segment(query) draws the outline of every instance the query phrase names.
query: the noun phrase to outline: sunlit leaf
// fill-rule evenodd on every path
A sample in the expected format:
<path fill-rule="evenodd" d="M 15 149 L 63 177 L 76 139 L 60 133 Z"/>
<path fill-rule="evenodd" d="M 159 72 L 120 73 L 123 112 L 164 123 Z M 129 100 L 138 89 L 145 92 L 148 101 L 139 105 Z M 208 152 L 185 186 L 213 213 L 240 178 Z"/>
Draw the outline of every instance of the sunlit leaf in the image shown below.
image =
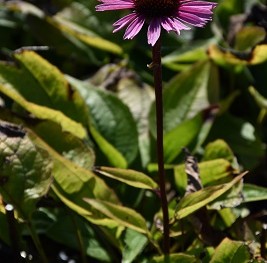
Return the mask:
<path fill-rule="evenodd" d="M 211 202 L 215 200 L 226 192 L 234 185 L 239 182 L 246 173 L 243 173 L 236 177 L 231 181 L 227 183 L 220 185 L 210 186 L 196 192 L 189 194 L 182 198 L 177 207 L 177 212 L 176 210 L 175 217 L 178 219 L 184 218 L 199 209 L 205 206 Z"/>
<path fill-rule="evenodd" d="M 102 167 L 97 167 L 96 166 L 95 171 L 103 175 L 125 183 L 134 187 L 154 190 L 152 189 L 157 189 L 158 187 L 157 183 L 155 182 L 149 177 L 143 173 L 134 170 L 126 169 L 113 168 L 109 167 L 105 167 L 101 166 Z"/>
<path fill-rule="evenodd" d="M 9 97 L 25 109 L 33 114 L 38 118 L 45 120 L 50 120 L 55 122 L 61 125 L 62 129 L 76 135 L 77 137 L 81 138 L 81 139 L 86 137 L 87 135 L 85 130 L 82 126 L 82 125 L 74 121 L 63 114 L 62 112 L 55 110 L 42 106 L 26 101 L 17 91 L 10 87 L 4 86 L 5 85 L 0 85 L 0 91 L 4 94 Z"/>
<path fill-rule="evenodd" d="M 65 158 L 60 155 L 32 132 L 30 132 L 29 135 L 32 141 L 41 148 L 45 149 L 53 159 L 54 166 L 53 167 L 53 174 L 54 180 L 52 188 L 58 196 L 62 201 L 64 203 L 79 214 L 83 216 L 90 221 L 98 220 L 104 219 L 100 216 L 96 213 L 93 213 L 91 207 L 82 199 L 87 198 L 96 198 L 100 200 L 109 200 L 115 204 L 119 202 L 117 197 L 113 191 L 106 185 L 104 181 L 95 175 L 91 172 L 77 165 Z"/>
<path fill-rule="evenodd" d="M 54 66 L 33 51 L 23 51 L 14 53 L 14 57 L 19 62 L 23 72 L 23 78 L 31 78 L 35 85 L 31 86 L 26 89 L 25 86 L 19 85 L 13 85 L 27 100 L 62 111 L 66 115 L 78 122 L 80 122 L 86 126 L 88 122 L 88 118 L 86 106 L 79 93 L 69 85 L 64 75 Z M 34 93 L 41 97 L 36 101 L 34 98 Z M 13 82 L 9 73 L 9 81 Z M 13 75 L 13 79 L 18 76 Z"/>
<path fill-rule="evenodd" d="M 136 212 L 136 211 L 126 207 L 120 206 L 110 202 L 97 200 L 95 199 L 91 199 L 85 198 L 84 200 L 87 202 L 94 208 L 109 218 L 110 218 L 116 221 L 123 226 L 130 228 L 138 232 L 146 234 L 148 231 L 145 220 L 141 215 Z"/>
<path fill-rule="evenodd" d="M 226 237 L 216 249 L 214 254 L 210 261 L 211 263 L 232 262 L 245 263 L 250 262 L 251 257 L 250 255 L 248 246 L 243 242 L 237 241 L 233 241 L 227 238 Z"/>
<path fill-rule="evenodd" d="M 258 45 L 250 52 L 245 52 L 233 51 L 225 49 L 221 49 L 217 46 L 215 45 L 211 45 L 208 51 L 210 58 L 212 59 L 218 64 L 222 66 L 227 66 L 232 65 L 239 66 L 254 65 L 262 63 L 267 61 L 267 45 L 263 44 L 262 45 Z"/>

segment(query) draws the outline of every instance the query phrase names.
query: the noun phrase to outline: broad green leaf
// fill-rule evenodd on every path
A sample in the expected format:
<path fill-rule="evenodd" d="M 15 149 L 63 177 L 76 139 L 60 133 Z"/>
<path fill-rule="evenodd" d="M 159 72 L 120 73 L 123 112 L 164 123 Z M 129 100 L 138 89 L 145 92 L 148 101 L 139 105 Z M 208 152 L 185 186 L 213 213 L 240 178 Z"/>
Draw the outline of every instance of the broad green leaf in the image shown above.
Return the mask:
<path fill-rule="evenodd" d="M 52 160 L 46 151 L 34 145 L 28 136 L 28 133 L 19 126 L 13 125 L 13 124 L 0 121 L 0 157 L 2 165 L 1 164 L 0 182 L 1 180 L 0 189 L 1 194 L 5 202 L 13 205 L 24 219 L 28 219 L 35 208 L 35 204 L 39 198 L 46 194 L 52 182 Z"/>
<path fill-rule="evenodd" d="M 267 47 L 266 43 L 261 45 L 257 45 L 251 52 L 245 52 L 233 51 L 225 49 L 221 49 L 217 46 L 215 45 L 211 45 L 208 51 L 209 57 L 219 65 L 224 66 L 231 66 L 229 65 L 239 66 L 256 65 L 267 61 Z"/>
<path fill-rule="evenodd" d="M 213 160 L 205 161 L 198 163 L 201 181 L 204 186 L 210 185 L 214 185 L 218 181 L 227 179 L 235 173 L 235 171 L 231 165 L 228 160 L 222 159 L 215 159 Z M 177 187 L 181 193 L 184 193 L 187 185 L 187 176 L 185 172 L 185 166 L 183 165 L 178 165 L 174 167 L 174 175 L 175 183 Z"/>
<path fill-rule="evenodd" d="M 267 200 L 267 188 L 251 184 L 244 184 L 243 191 L 243 198 L 244 198 L 243 202 L 247 202 L 262 201 Z"/>
<path fill-rule="evenodd" d="M 195 263 L 200 262 L 195 258 L 196 257 L 191 255 L 180 253 L 174 253 L 167 256 L 157 256 L 152 258 L 152 263 L 172 263 L 176 262 L 183 263 Z"/>
<path fill-rule="evenodd" d="M 231 164 L 234 160 L 234 158 L 235 158 L 233 153 L 229 146 L 224 140 L 219 139 L 215 141 L 210 143 L 206 146 L 205 151 L 203 156 L 202 161 L 212 160 L 220 158 L 222 158 L 230 162 Z"/>
<path fill-rule="evenodd" d="M 125 168 L 127 167 L 127 162 L 123 155 L 116 149 L 115 149 L 113 145 L 111 145 L 91 124 L 90 129 L 90 131 L 94 139 L 99 146 L 102 152 L 103 152 L 110 163 L 111 164 L 116 167 Z"/>
<path fill-rule="evenodd" d="M 118 45 L 102 38 L 93 32 L 74 23 L 65 19 L 55 16 L 54 18 L 50 20 L 51 24 L 55 26 L 57 28 L 62 32 L 73 37 L 87 45 L 101 50 L 110 52 L 116 54 L 122 54 L 122 48 Z"/>
<path fill-rule="evenodd" d="M 17 103 L 26 110 L 31 113 L 38 118 L 44 120 L 50 120 L 61 125 L 63 131 L 66 131 L 71 133 L 81 139 L 86 138 L 87 134 L 85 130 L 82 125 L 74 121 L 63 114 L 62 112 L 32 103 L 26 100 L 15 90 L 11 87 L 6 86 L 4 85 L 0 85 L 0 92 L 4 94 Z"/>
<path fill-rule="evenodd" d="M 95 33 L 70 21 L 63 18 L 58 15 L 53 16 L 49 16 L 35 6 L 26 2 L 18 2 L 20 3 L 13 2 L 6 6 L 11 10 L 14 10 L 23 14 L 26 15 L 26 21 L 29 25 L 30 32 L 43 42 L 46 40 L 46 44 L 59 48 L 61 44 L 63 50 L 59 50 L 60 52 L 73 51 L 79 54 L 82 58 L 82 53 L 88 58 L 96 59 L 94 58 L 96 57 L 92 54 L 94 50 L 98 50 L 110 52 L 116 54 L 121 54 L 122 50 L 120 46 L 110 41 L 104 39 Z M 42 28 L 42 34 L 37 30 Z M 91 48 L 95 48 L 92 51 Z"/>
<path fill-rule="evenodd" d="M 245 120 L 238 118 L 228 113 L 217 117 L 213 125 L 209 134 L 208 141 L 215 141 L 218 137 L 222 139 L 230 145 L 232 150 L 238 158 L 238 162 L 242 164 L 245 169 L 251 169 L 257 165 L 264 154 L 263 145 L 257 130 L 252 124 Z"/>
<path fill-rule="evenodd" d="M 126 228 L 124 239 L 124 245 L 122 253 L 122 263 L 129 263 L 133 262 L 136 258 L 144 249 L 148 242 L 148 240 L 146 236 L 129 228 L 127 230 Z"/>
<path fill-rule="evenodd" d="M 137 124 L 138 136 L 139 149 L 142 163 L 143 167 L 146 167 L 149 162 L 151 157 L 150 150 L 150 143 L 149 122 L 148 118 L 151 104 L 154 99 L 154 92 L 152 88 L 144 83 L 140 83 L 135 80 L 123 78 L 119 82 L 117 87 L 118 93 L 117 91 L 118 96 L 129 108 Z"/>
<path fill-rule="evenodd" d="M 35 85 L 33 86 L 27 87 L 19 85 L 14 86 L 20 93 L 22 95 L 29 101 L 45 106 L 59 110 L 69 117 L 86 126 L 88 122 L 88 117 L 85 103 L 80 94 L 69 85 L 64 75 L 54 66 L 33 51 L 22 51 L 14 53 L 14 57 L 19 63 L 22 68 L 23 74 L 23 78 L 32 78 Z M 41 98 L 39 101 L 34 99 L 34 94 L 38 94 Z M 10 75 L 9 73 L 9 81 L 13 82 Z M 17 78 L 17 76 L 13 74 L 12 78 Z"/>
<path fill-rule="evenodd" d="M 216 66 L 208 61 L 201 61 L 190 68 L 174 77 L 171 81 L 166 84 L 163 92 L 164 112 L 164 131 L 166 132 L 170 131 L 183 121 L 191 118 L 200 111 L 207 108 L 212 104 L 218 103 L 218 89 L 219 85 L 217 75 L 218 74 Z M 154 102 L 150 115 L 150 129 L 155 138 L 156 129 L 155 124 L 156 124 L 155 117 L 155 104 Z"/>
<path fill-rule="evenodd" d="M 63 132 L 59 125 L 50 121 L 41 121 L 36 124 L 32 125 L 28 124 L 39 136 L 55 150 L 66 158 L 70 160 L 80 166 L 86 169 L 90 169 L 91 170 L 94 165 L 95 161 L 95 157 L 91 142 L 86 139 L 81 140 L 72 134 L 67 132 Z"/>
<path fill-rule="evenodd" d="M 202 113 L 201 114 L 197 114 L 194 118 L 185 121 L 179 124 L 179 125 L 168 132 L 165 133 L 164 138 L 164 155 L 165 163 L 171 163 L 181 152 L 183 147 L 185 147 L 189 145 L 196 137 L 199 133 L 204 122 L 203 118 Z"/>
<path fill-rule="evenodd" d="M 68 77 L 71 84 L 77 88 L 86 102 L 90 113 L 92 123 L 90 128 L 93 136 L 96 135 L 92 127 L 94 127 L 109 144 L 119 151 L 127 161 L 129 165 L 136 157 L 138 152 L 138 136 L 136 124 L 128 107 L 119 99 L 113 94 L 109 92 L 94 88 L 93 86 L 88 83 L 80 81 L 70 77 Z M 101 141 L 97 141 L 100 149 L 105 148 L 105 154 L 108 154 L 108 159 L 111 160 L 114 158 L 113 154 L 106 149 L 107 143 L 102 146 Z M 94 139 L 98 140 L 99 136 Z"/>
<path fill-rule="evenodd" d="M 104 181 L 95 175 L 91 172 L 77 165 L 65 158 L 58 154 L 58 153 L 32 132 L 29 132 L 29 136 L 34 143 L 40 147 L 46 150 L 53 159 L 54 166 L 53 167 L 53 174 L 54 180 L 52 188 L 61 200 L 64 203 L 79 214 L 83 216 L 90 221 L 94 221 L 99 219 L 100 221 L 104 218 L 90 209 L 92 208 L 82 199 L 87 198 L 96 198 L 99 200 L 109 200 L 115 204 L 119 202 L 117 197 L 113 191 L 106 185 Z"/>
<path fill-rule="evenodd" d="M 196 192 L 192 193 L 189 194 L 182 198 L 177 207 L 177 210 L 175 214 L 175 218 L 180 219 L 181 219 L 191 214 L 201 208 L 205 206 L 211 202 L 215 200 L 229 190 L 233 186 L 241 180 L 242 178 L 246 173 L 243 173 L 238 176 L 228 183 L 222 184 L 223 185 L 210 186 Z"/>
<path fill-rule="evenodd" d="M 250 50 L 259 43 L 263 41 L 265 39 L 266 35 L 266 33 L 263 27 L 253 26 L 245 26 L 238 32 L 235 38 L 235 49 L 242 51 Z"/>
<path fill-rule="evenodd" d="M 134 170 L 106 167 L 100 166 L 102 167 L 96 167 L 94 170 L 99 173 L 103 175 L 114 179 L 135 187 L 145 189 L 149 189 L 154 190 L 152 189 L 157 189 L 158 187 L 157 183 L 152 180 L 151 178 L 144 174 L 140 172 Z"/>
<path fill-rule="evenodd" d="M 57 217 L 55 222 L 51 225 L 45 233 L 45 235 L 59 243 L 76 250 L 81 252 L 81 245 L 83 246 L 83 249 L 87 255 L 93 258 L 102 262 L 113 262 L 108 252 L 104 247 L 101 241 L 101 237 L 96 233 L 99 231 L 94 231 L 94 228 L 92 227 L 85 221 L 73 213 L 69 212 L 70 213 L 62 213 Z M 79 236 L 82 244 L 79 244 L 79 239 L 76 237 Z"/>
<path fill-rule="evenodd" d="M 148 230 L 147 228 L 145 219 L 138 213 L 135 210 L 115 204 L 110 202 L 93 199 L 83 198 L 87 202 L 94 208 L 98 211 L 102 213 L 109 218 L 113 219 L 114 220 L 123 226 L 130 228 L 136 231 L 141 233 L 148 234 Z"/>
<path fill-rule="evenodd" d="M 250 255 L 248 246 L 243 242 L 237 241 L 233 241 L 227 238 L 225 238 L 218 247 L 217 247 L 213 256 L 211 259 L 210 263 L 220 263 L 224 262 L 235 263 L 245 263 L 250 262 L 251 257 Z"/>
<path fill-rule="evenodd" d="M 203 43 L 198 43 L 188 46 L 190 47 L 186 46 L 185 48 L 180 48 L 169 54 L 168 54 L 162 58 L 162 64 L 167 67 L 171 69 L 179 71 L 182 70 L 188 69 L 192 64 L 201 60 L 206 60 L 207 56 L 206 50 L 210 44 L 210 42 L 205 42 Z"/>

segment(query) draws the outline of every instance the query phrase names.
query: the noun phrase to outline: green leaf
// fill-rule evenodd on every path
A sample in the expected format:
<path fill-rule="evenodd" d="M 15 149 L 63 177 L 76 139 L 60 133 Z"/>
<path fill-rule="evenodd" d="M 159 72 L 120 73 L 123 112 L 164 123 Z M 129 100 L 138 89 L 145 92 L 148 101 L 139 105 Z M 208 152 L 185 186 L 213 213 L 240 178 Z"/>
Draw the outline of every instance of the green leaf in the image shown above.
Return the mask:
<path fill-rule="evenodd" d="M 85 201 L 84 203 L 84 198 L 96 198 L 100 200 L 109 200 L 115 204 L 119 202 L 117 197 L 113 191 L 106 185 L 104 181 L 91 172 L 77 165 L 65 158 L 60 155 L 53 149 L 42 140 L 33 133 L 29 131 L 29 135 L 32 141 L 41 148 L 45 149 L 53 159 L 54 163 L 53 170 L 54 181 L 52 187 L 52 188 L 62 202 L 75 211 L 79 214 L 85 217 L 86 219 L 95 223 L 103 222 L 107 224 L 111 224 L 110 220 L 106 220 L 100 215 L 94 211 L 92 209 Z"/>
<path fill-rule="evenodd" d="M 107 250 L 104 248 L 100 238 L 97 233 L 88 223 L 76 215 L 70 212 L 66 214 L 66 211 L 64 214 L 62 213 L 57 217 L 55 222 L 51 225 L 45 233 L 46 236 L 59 243 L 76 250 L 81 251 L 81 244 L 78 243 L 81 242 L 83 246 L 83 250 L 85 251 L 87 255 L 98 260 L 102 262 L 112 262 Z M 80 240 L 76 237 L 79 236 Z"/>
<path fill-rule="evenodd" d="M 18 90 L 22 96 L 24 96 L 26 100 L 45 106 L 59 110 L 69 117 L 81 123 L 86 127 L 88 123 L 88 116 L 85 103 L 80 94 L 69 85 L 64 75 L 54 66 L 33 51 L 22 51 L 14 53 L 14 57 L 19 63 L 22 68 L 23 78 L 27 79 L 31 78 L 34 85 L 27 87 L 20 85 L 14 85 L 14 88 Z M 9 75 L 9 81 L 13 82 L 12 78 L 17 78 L 18 76 L 13 74 L 13 76 Z M 38 94 L 39 98 L 35 101 L 34 94 Z"/>
<path fill-rule="evenodd" d="M 244 184 L 243 191 L 243 198 L 244 198 L 243 202 L 249 202 L 260 201 L 267 200 L 267 188 L 265 187 L 258 186 L 251 184 Z"/>
<path fill-rule="evenodd" d="M 266 37 L 266 33 L 263 27 L 253 26 L 245 26 L 236 34 L 235 41 L 235 49 L 242 51 L 250 50 L 259 43 L 262 42 L 265 38 Z"/>
<path fill-rule="evenodd" d="M 211 59 L 219 65 L 227 67 L 231 66 L 238 66 L 242 68 L 244 66 L 251 65 L 255 65 L 263 63 L 267 61 L 267 47 L 266 43 L 261 45 L 257 45 L 251 52 L 241 52 L 224 49 L 220 49 L 219 47 L 215 45 L 211 45 L 208 51 L 208 53 Z"/>
<path fill-rule="evenodd" d="M 122 78 L 119 82 L 117 88 L 118 92 L 118 96 L 129 108 L 137 124 L 138 136 L 139 148 L 142 164 L 145 168 L 149 162 L 151 157 L 150 150 L 150 143 L 149 122 L 148 118 L 151 104 L 154 99 L 154 92 L 152 88 L 144 83 L 141 83 L 136 80 Z"/>
<path fill-rule="evenodd" d="M 93 199 L 83 198 L 87 202 L 94 208 L 98 211 L 102 213 L 109 218 L 113 219 L 121 225 L 132 229 L 136 231 L 141 233 L 148 234 L 148 230 L 147 228 L 145 219 L 138 213 L 136 211 L 129 208 L 118 205 L 115 204 L 110 202 Z"/>
<path fill-rule="evenodd" d="M 250 262 L 251 257 L 250 255 L 248 246 L 243 242 L 235 241 L 233 241 L 227 238 L 225 238 L 218 247 L 217 247 L 213 256 L 211 259 L 210 263 L 220 263 L 224 262 L 235 263 L 245 263 Z"/>
<path fill-rule="evenodd" d="M 167 256 L 159 256 L 153 257 L 152 262 L 153 263 L 172 263 L 176 262 L 183 263 L 195 263 L 199 262 L 195 257 L 195 256 L 185 254 L 181 253 L 174 253 Z"/>
<path fill-rule="evenodd" d="M 105 167 L 101 166 L 102 167 L 96 167 L 94 170 L 102 175 L 109 177 L 127 184 L 137 188 L 148 189 L 149 189 L 153 190 L 158 188 L 158 185 L 151 178 L 144 174 L 140 172 L 134 170 L 126 169 L 113 168 L 109 167 Z"/>
<path fill-rule="evenodd" d="M 148 240 L 146 236 L 129 228 L 127 230 L 126 228 L 124 239 L 124 245 L 122 253 L 122 263 L 129 263 L 133 262 L 136 258 L 144 249 L 148 242 Z"/>
<path fill-rule="evenodd" d="M 243 173 L 238 176 L 228 183 L 222 184 L 223 185 L 210 186 L 196 192 L 192 193 L 189 194 L 182 198 L 177 207 L 177 212 L 176 210 L 175 216 L 177 219 L 181 219 L 187 216 L 201 208 L 205 206 L 211 202 L 215 200 L 229 190 L 234 185 L 239 182 L 246 173 Z"/>
<path fill-rule="evenodd" d="M 116 149 L 91 125 L 90 127 L 90 131 L 94 139 L 100 148 L 103 153 L 104 153 L 110 164 L 111 164 L 116 167 L 125 168 L 127 167 L 127 162 L 123 155 Z"/>
<path fill-rule="evenodd" d="M 179 125 L 168 132 L 165 133 L 164 138 L 164 155 L 165 163 L 171 163 L 181 152 L 183 147 L 184 147 L 188 146 L 199 133 L 204 122 L 202 114 L 197 114 L 194 118 L 185 121 L 180 124 Z"/>
<path fill-rule="evenodd" d="M 36 124 L 32 125 L 28 124 L 34 131 L 36 133 L 44 140 L 54 149 L 59 153 L 76 164 L 86 169 L 91 170 L 94 165 L 95 161 L 95 157 L 91 142 L 86 139 L 81 140 L 72 134 L 67 132 L 63 132 L 59 125 L 50 121 L 41 121 Z"/>
<path fill-rule="evenodd" d="M 190 67 L 190 69 L 183 72 L 174 77 L 171 81 L 166 84 L 163 92 L 164 114 L 164 131 L 166 132 L 170 131 L 183 121 L 189 119 L 200 111 L 207 108 L 212 104 L 218 103 L 218 89 L 219 85 L 217 75 L 218 74 L 217 69 L 213 64 L 208 61 L 202 61 Z M 155 105 L 154 103 L 150 115 L 150 127 L 152 134 L 156 137 L 155 133 L 156 129 L 155 124 L 156 124 L 155 115 Z"/>
<path fill-rule="evenodd" d="M 87 134 L 85 130 L 82 125 L 74 121 L 63 114 L 62 112 L 32 103 L 26 100 L 15 90 L 11 87 L 6 86 L 4 85 L 0 85 L 0 92 L 4 94 L 13 100 L 26 110 L 34 115 L 38 118 L 44 120 L 50 120 L 61 125 L 63 131 L 65 131 L 69 132 L 82 139 L 87 137 Z"/>
<path fill-rule="evenodd" d="M 235 157 L 232 151 L 229 146 L 224 140 L 220 139 L 210 143 L 206 146 L 205 151 L 203 156 L 202 161 L 212 160 L 220 158 L 222 158 L 230 162 L 231 163 L 234 161 Z"/>
<path fill-rule="evenodd" d="M 214 159 L 216 160 L 211 160 L 198 163 L 201 181 L 204 186 L 211 185 L 213 185 L 219 181 L 226 179 L 233 175 L 235 171 L 231 165 L 228 160 L 222 159 Z M 177 187 L 180 191 L 182 193 L 184 193 L 187 185 L 187 176 L 185 172 L 185 166 L 183 165 L 178 165 L 174 167 L 174 173 L 175 183 Z"/>
<path fill-rule="evenodd" d="M 247 169 L 251 169 L 257 165 L 264 154 L 263 145 L 256 129 L 253 125 L 245 120 L 238 118 L 227 113 L 221 116 L 218 116 L 215 121 L 209 134 L 208 141 L 215 141 L 218 137 L 222 139 L 230 145 L 232 150 L 238 158 L 238 161 Z"/>
<path fill-rule="evenodd" d="M 108 154 L 108 159 L 111 160 L 114 158 L 113 154 L 108 152 L 106 148 L 107 146 L 107 142 L 102 146 L 99 137 L 100 134 L 105 140 L 122 154 L 129 164 L 136 158 L 138 151 L 138 136 L 136 124 L 128 107 L 119 99 L 114 95 L 109 92 L 106 92 L 95 88 L 87 83 L 79 81 L 73 78 L 68 77 L 71 84 L 77 88 L 85 100 L 90 112 L 92 122 L 90 128 L 93 136 L 95 137 L 96 133 L 92 130 L 92 126 L 100 133 L 96 138 L 98 145 L 101 149 L 105 148 L 105 154 Z"/>
<path fill-rule="evenodd" d="M 11 203 L 18 211 L 23 219 L 28 219 L 35 208 L 35 204 L 39 198 L 46 194 L 52 182 L 52 160 L 46 151 L 40 148 L 35 146 L 28 136 L 28 134 L 18 126 L 0 121 L 0 158 L 1 166 L 0 181 L 2 182 L 0 185 L 0 191 L 6 203 Z"/>

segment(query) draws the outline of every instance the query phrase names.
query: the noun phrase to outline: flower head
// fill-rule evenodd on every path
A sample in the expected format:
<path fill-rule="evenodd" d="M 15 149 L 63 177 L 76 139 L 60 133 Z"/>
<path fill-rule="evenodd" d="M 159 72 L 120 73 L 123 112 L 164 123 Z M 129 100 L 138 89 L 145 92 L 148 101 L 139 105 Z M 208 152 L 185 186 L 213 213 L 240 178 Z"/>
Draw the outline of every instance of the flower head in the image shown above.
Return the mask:
<path fill-rule="evenodd" d="M 113 24 L 114 28 L 114 33 L 127 26 L 124 36 L 124 39 L 133 39 L 139 32 L 146 21 L 149 25 L 147 35 L 149 44 L 154 45 L 160 36 L 161 31 L 161 27 L 167 31 L 174 31 L 179 35 L 181 30 L 187 30 L 191 29 L 185 24 L 188 24 L 197 27 L 203 27 L 206 23 L 212 19 L 212 10 L 217 4 L 213 2 L 193 0 L 98 0 L 102 3 L 96 6 L 96 10 L 99 11 L 131 9 L 134 11 L 133 12 L 123 17 Z"/>

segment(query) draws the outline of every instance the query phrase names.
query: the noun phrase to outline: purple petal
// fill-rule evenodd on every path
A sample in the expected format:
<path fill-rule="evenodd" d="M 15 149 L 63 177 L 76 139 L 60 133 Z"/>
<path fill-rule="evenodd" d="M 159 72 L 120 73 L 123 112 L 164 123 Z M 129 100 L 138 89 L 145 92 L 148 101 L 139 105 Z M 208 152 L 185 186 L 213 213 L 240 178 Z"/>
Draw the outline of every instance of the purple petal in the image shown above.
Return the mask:
<path fill-rule="evenodd" d="M 147 35 L 148 39 L 148 44 L 151 44 L 153 47 L 159 38 L 161 31 L 161 20 L 158 18 L 153 18 L 150 23 L 148 29 Z"/>
<path fill-rule="evenodd" d="M 177 17 L 178 19 L 197 27 L 203 27 L 207 22 L 208 21 L 212 19 L 212 9 L 216 7 L 216 3 L 211 2 L 199 1 L 182 1 L 178 9 Z"/>
<path fill-rule="evenodd" d="M 96 11 L 100 11 L 115 10 L 130 9 L 134 8 L 134 4 L 133 0 L 100 0 L 101 4 L 97 5 L 96 7 Z"/>
<path fill-rule="evenodd" d="M 164 29 L 169 32 L 170 30 L 176 31 L 177 34 L 180 34 L 180 30 L 189 30 L 190 28 L 185 25 L 177 19 L 175 18 L 174 18 L 165 17 L 161 19 L 161 24 Z"/>
<path fill-rule="evenodd" d="M 136 14 L 136 17 L 130 24 L 127 28 L 124 35 L 124 39 L 131 39 L 135 37 L 139 32 L 144 24 L 145 20 L 146 19 L 142 16 Z"/>
<path fill-rule="evenodd" d="M 113 34 L 114 33 L 118 31 L 130 23 L 135 19 L 137 18 L 137 14 L 136 13 L 132 13 L 130 14 L 125 16 L 114 23 L 113 26 L 116 28 L 113 30 Z"/>

